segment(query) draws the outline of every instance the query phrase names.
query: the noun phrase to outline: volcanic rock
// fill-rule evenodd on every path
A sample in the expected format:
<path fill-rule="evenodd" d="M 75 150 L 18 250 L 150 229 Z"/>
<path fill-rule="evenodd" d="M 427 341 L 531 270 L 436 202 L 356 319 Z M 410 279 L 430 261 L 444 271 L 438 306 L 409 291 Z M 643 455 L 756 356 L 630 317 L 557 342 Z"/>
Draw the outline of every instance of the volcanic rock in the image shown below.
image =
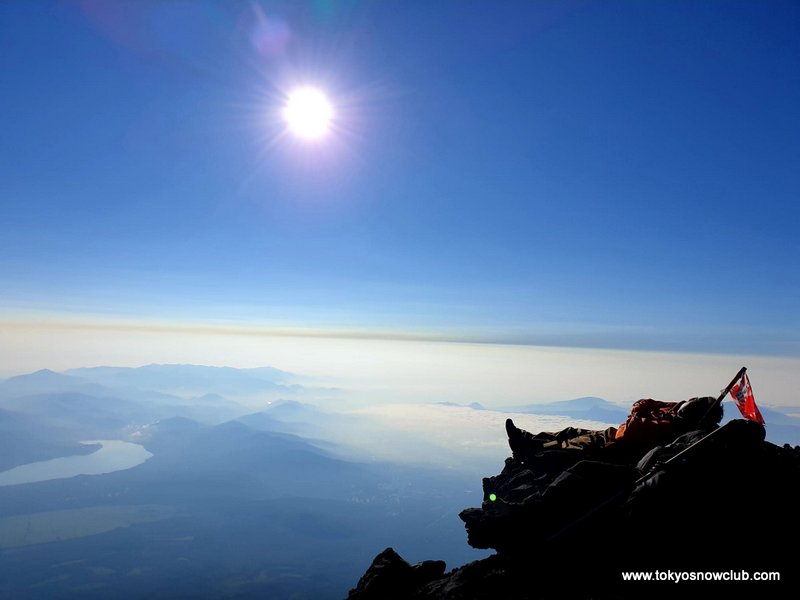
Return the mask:
<path fill-rule="evenodd" d="M 764 426 L 750 421 L 734 420 L 719 428 L 687 431 L 666 444 L 638 448 L 637 453 L 563 451 L 563 446 L 521 459 L 509 456 L 501 473 L 483 479 L 484 498 L 480 507 L 464 509 L 459 515 L 466 525 L 468 543 L 474 547 L 495 549 L 496 554 L 446 572 L 442 561 L 429 561 L 411 566 L 390 548 L 378 555 L 347 599 L 534 600 L 565 597 L 576 600 L 653 597 L 698 598 L 746 591 L 763 599 L 788 597 L 799 588 L 794 563 L 800 531 L 796 491 L 800 478 L 800 447 L 778 446 L 764 440 Z M 652 581 L 625 581 L 625 572 L 648 573 Z M 753 581 L 760 572 L 780 572 L 780 581 Z M 701 581 L 714 576 L 733 581 Z M 696 580 L 675 582 L 677 576 Z"/>

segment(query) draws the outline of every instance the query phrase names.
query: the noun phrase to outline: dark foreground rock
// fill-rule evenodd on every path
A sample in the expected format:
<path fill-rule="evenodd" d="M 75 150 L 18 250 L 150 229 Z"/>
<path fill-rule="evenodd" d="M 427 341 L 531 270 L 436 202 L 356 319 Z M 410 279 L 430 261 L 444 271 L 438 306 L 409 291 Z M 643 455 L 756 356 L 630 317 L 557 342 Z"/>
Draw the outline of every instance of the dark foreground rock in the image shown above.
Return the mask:
<path fill-rule="evenodd" d="M 411 566 L 390 548 L 379 554 L 348 597 L 352 600 L 393 599 L 501 600 L 652 598 L 701 598 L 746 592 L 761 599 L 796 598 L 800 592 L 797 562 L 800 527 L 798 491 L 800 480 L 800 449 L 764 442 L 764 427 L 749 421 L 732 421 L 707 438 L 708 431 L 688 431 L 665 445 L 639 449 L 637 453 L 581 451 L 545 451 L 524 459 L 509 457 L 501 474 L 483 479 L 484 501 L 480 507 L 465 509 L 461 514 L 471 546 L 497 550 L 493 556 L 447 571 L 442 561 L 428 561 Z M 624 581 L 624 572 L 648 573 L 652 581 Z M 779 573 L 780 581 L 754 581 L 761 572 Z M 724 578 L 717 581 L 701 581 L 709 576 Z M 675 582 L 677 576 L 693 580 Z"/>
<path fill-rule="evenodd" d="M 398 600 L 413 597 L 417 591 L 432 581 L 442 578 L 446 568 L 444 561 L 425 561 L 412 566 L 398 555 L 392 548 L 388 548 L 376 556 L 369 568 L 359 581 L 357 587 L 349 593 L 349 597 L 353 600 L 363 600 L 375 598 L 382 598 L 386 600 Z"/>

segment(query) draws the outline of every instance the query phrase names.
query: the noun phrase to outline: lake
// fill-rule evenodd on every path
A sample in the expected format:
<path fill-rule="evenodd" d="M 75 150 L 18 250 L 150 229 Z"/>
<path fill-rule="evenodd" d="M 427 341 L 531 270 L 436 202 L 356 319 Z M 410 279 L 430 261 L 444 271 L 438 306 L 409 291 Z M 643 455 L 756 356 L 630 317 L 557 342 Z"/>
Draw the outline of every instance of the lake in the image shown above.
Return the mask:
<path fill-rule="evenodd" d="M 75 455 L 21 465 L 0 473 L 0 486 L 16 485 L 72 477 L 80 475 L 92 475 L 103 474 L 128 469 L 143 463 L 154 455 L 140 445 L 119 440 L 94 440 L 80 442 L 84 444 L 102 444 L 101 448 L 89 455 Z"/>

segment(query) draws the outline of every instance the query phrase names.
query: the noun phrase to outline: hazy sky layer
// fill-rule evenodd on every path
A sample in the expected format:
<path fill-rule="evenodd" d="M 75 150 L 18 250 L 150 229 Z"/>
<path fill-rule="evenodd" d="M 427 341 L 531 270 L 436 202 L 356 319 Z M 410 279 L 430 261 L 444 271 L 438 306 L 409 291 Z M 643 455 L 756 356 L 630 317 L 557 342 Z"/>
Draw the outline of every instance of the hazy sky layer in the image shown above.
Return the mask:
<path fill-rule="evenodd" d="M 0 282 L 0 316 L 9 324 L 38 318 L 208 323 L 218 326 L 383 331 L 508 342 L 609 348 L 797 356 L 800 352 L 800 208 L 800 5 L 796 2 L 566 2 L 325 2 L 109 2 L 97 0 L 23 2 L 0 2 Z M 327 92 L 336 111 L 333 135 L 310 145 L 289 136 L 279 117 L 286 95 L 298 84 L 315 84 Z M 31 360 L 39 356 L 43 367 L 82 355 L 78 338 L 59 334 L 63 357 L 37 333 L 27 338 L 19 326 L 10 333 Z M 721 386 L 737 360 L 719 369 L 708 385 Z M 586 392 L 603 394 L 602 385 L 586 385 Z M 248 355 L 255 364 L 282 364 Z"/>
<path fill-rule="evenodd" d="M 241 367 L 269 366 L 316 378 L 311 385 L 340 388 L 341 393 L 323 391 L 316 397 L 303 398 L 338 411 L 389 403 L 479 402 L 492 409 L 594 395 L 627 405 L 644 396 L 672 402 L 702 395 L 717 395 L 743 365 L 748 367 L 758 404 L 768 406 L 798 406 L 797 391 L 800 387 L 800 359 L 793 357 L 768 357 L 544 347 L 425 341 L 333 338 L 320 336 L 270 335 L 265 332 L 134 326 L 49 325 L 40 323 L 18 323 L 12 326 L 0 326 L 0 361 L 7 376 L 46 367 L 57 370 L 89 365 L 138 366 L 149 363 L 185 363 Z"/>

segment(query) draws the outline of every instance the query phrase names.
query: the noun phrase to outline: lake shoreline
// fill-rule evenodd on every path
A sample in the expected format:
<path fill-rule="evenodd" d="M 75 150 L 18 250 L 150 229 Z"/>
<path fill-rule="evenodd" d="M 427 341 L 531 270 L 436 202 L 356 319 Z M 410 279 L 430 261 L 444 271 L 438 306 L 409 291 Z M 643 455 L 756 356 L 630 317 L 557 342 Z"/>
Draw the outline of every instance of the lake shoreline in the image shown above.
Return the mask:
<path fill-rule="evenodd" d="M 75 477 L 81 475 L 100 475 L 133 468 L 149 460 L 154 455 L 139 444 L 118 440 L 86 440 L 79 443 L 86 447 L 99 446 L 87 453 L 80 453 L 62 457 L 20 465 L 0 473 L 0 486 L 19 485 Z"/>

